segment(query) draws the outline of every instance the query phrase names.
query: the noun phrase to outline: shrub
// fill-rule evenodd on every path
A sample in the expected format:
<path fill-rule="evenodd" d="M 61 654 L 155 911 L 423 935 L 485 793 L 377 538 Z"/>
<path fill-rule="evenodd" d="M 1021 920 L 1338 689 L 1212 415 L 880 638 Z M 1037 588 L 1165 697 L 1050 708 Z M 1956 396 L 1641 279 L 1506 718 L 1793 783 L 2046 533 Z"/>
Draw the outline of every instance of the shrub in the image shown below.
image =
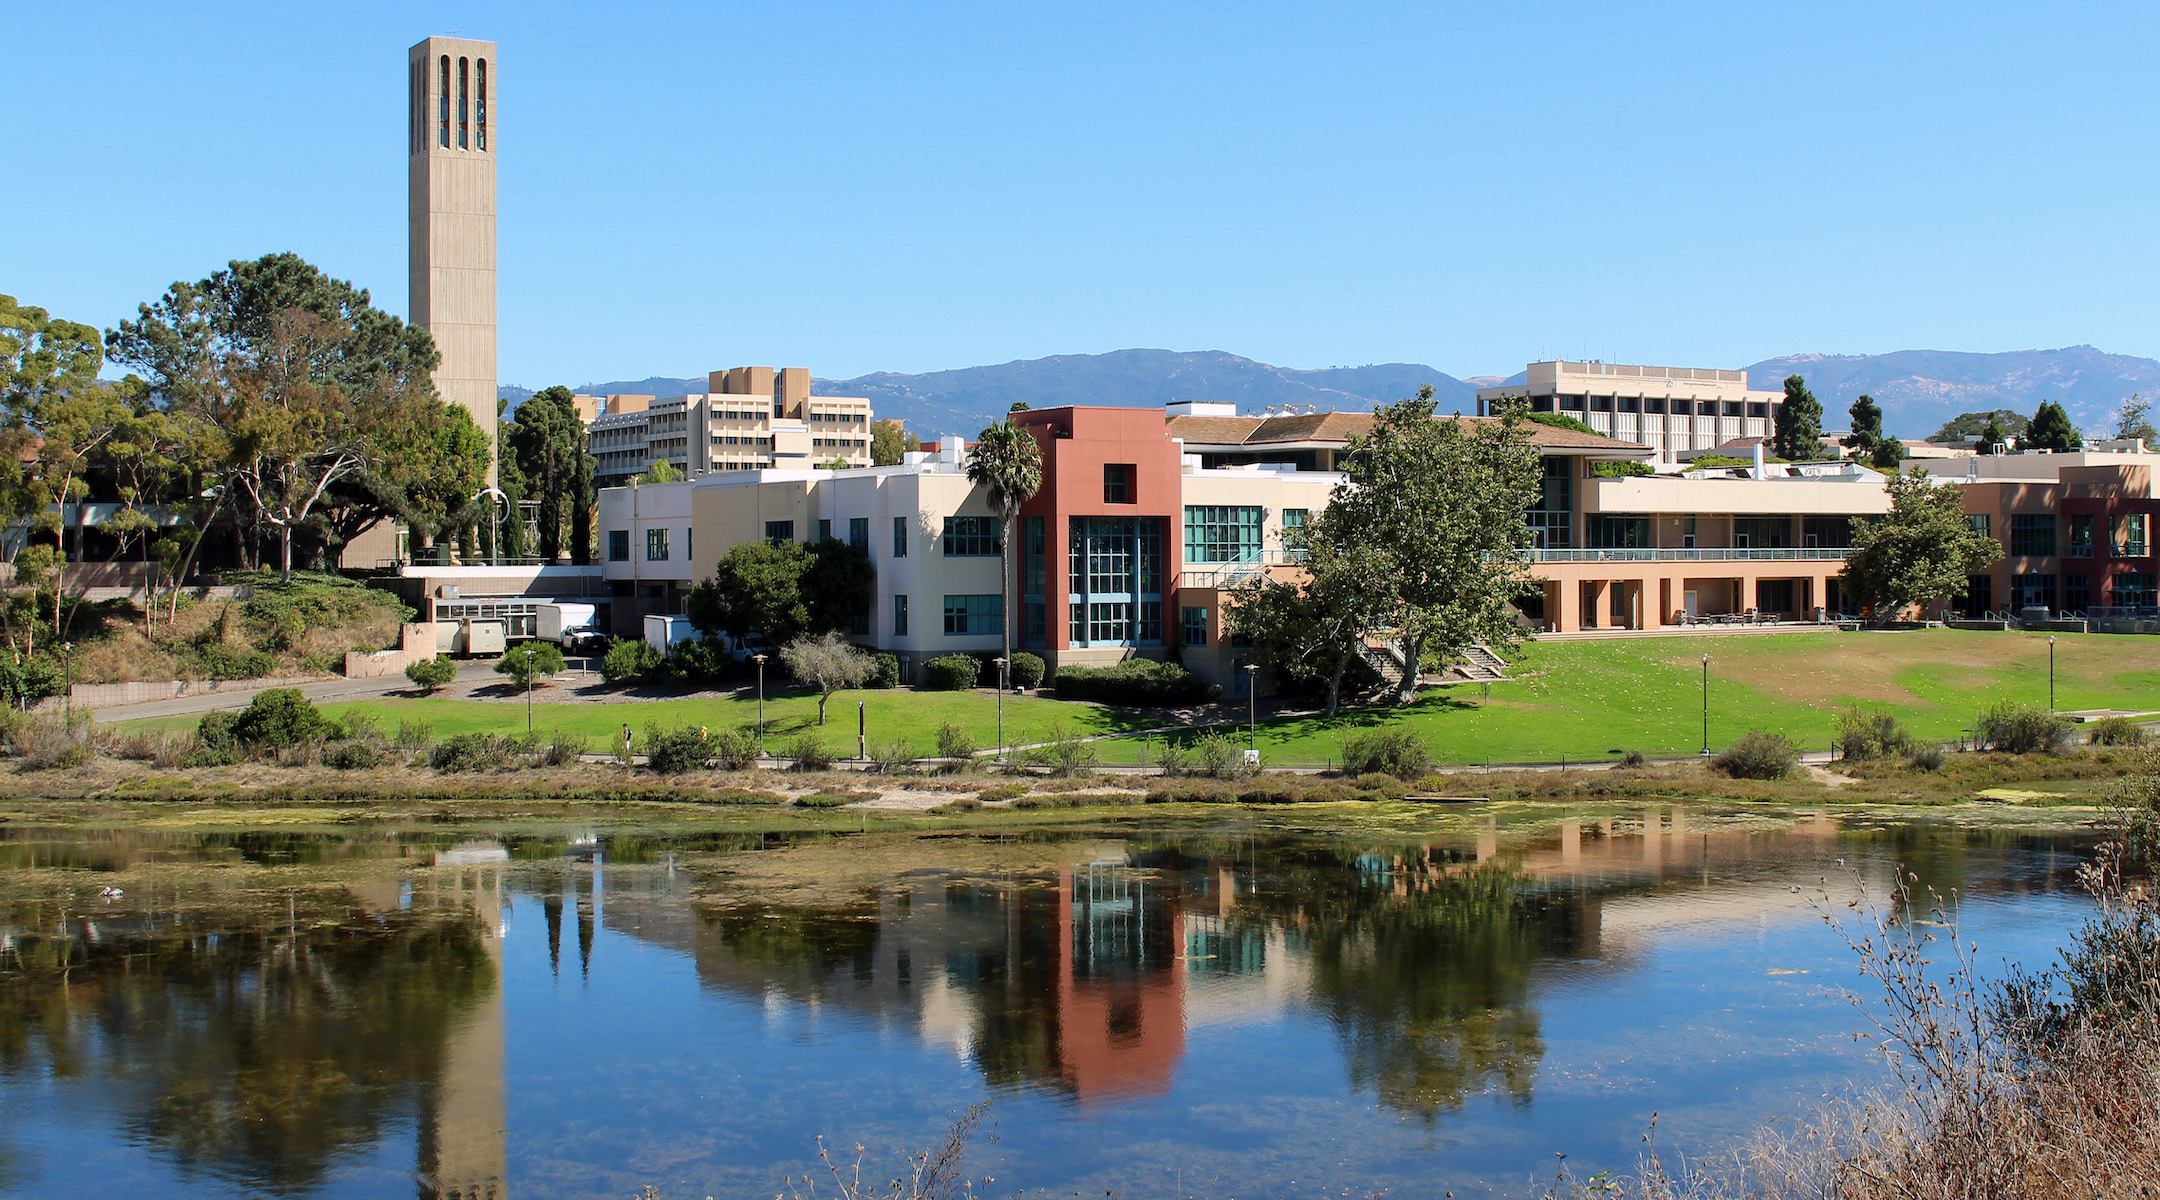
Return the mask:
<path fill-rule="evenodd" d="M 1028 794 L 1031 790 L 1029 786 L 1024 784 L 1006 784 L 988 788 L 975 794 L 975 798 L 985 803 L 999 802 L 1015 800 Z"/>
<path fill-rule="evenodd" d="M 1098 747 L 1060 722 L 1052 729 L 1044 742 L 1028 751 L 1027 758 L 1032 763 L 1048 767 L 1061 776 L 1071 776 L 1085 773 L 1097 763 L 1099 756 Z"/>
<path fill-rule="evenodd" d="M 431 722 L 401 722 L 392 743 L 399 749 L 410 750 L 425 749 L 432 745 L 434 738 L 434 730 Z"/>
<path fill-rule="evenodd" d="M 734 771 L 754 769 L 760 757 L 756 736 L 749 731 L 739 730 L 723 730 L 710 737 L 711 753 L 723 769 Z"/>
<path fill-rule="evenodd" d="M 793 803 L 803 807 L 826 808 L 837 807 L 863 800 L 874 798 L 876 793 L 839 789 L 822 789 L 817 792 L 796 798 Z"/>
<path fill-rule="evenodd" d="M 1211 732 L 1202 736 L 1191 748 L 1191 758 L 1200 773 L 1216 778 L 1227 778 L 1241 766 L 1241 748 L 1221 733 Z"/>
<path fill-rule="evenodd" d="M 1011 659 L 1008 674 L 1008 681 L 1014 688 L 1034 688 L 1040 685 L 1047 672 L 1046 662 L 1037 655 L 1024 651 L 1015 653 Z"/>
<path fill-rule="evenodd" d="M 1620 766 L 1629 769 L 1640 769 L 1648 766 L 1648 760 L 1646 754 L 1639 750 L 1629 750 L 1624 753 L 1620 761 Z"/>
<path fill-rule="evenodd" d="M 385 764 L 391 757 L 389 749 L 382 741 L 374 739 L 362 739 L 342 742 L 330 748 L 325 754 L 323 760 L 330 767 L 341 770 L 372 769 Z"/>
<path fill-rule="evenodd" d="M 7 735 L 11 749 L 22 758 L 24 767 L 29 770 L 72 769 L 86 765 L 94 759 L 96 751 L 89 734 L 89 715 L 84 712 L 70 721 L 43 717 L 29 717 L 15 721 L 8 728 Z"/>
<path fill-rule="evenodd" d="M 455 680 L 458 671 L 455 662 L 446 655 L 438 654 L 432 658 L 420 660 L 408 665 L 404 673 L 413 684 L 431 694 Z"/>
<path fill-rule="evenodd" d="M 1799 751 L 1791 740 L 1781 735 L 1755 729 L 1749 731 L 1713 758 L 1711 766 L 1732 778 L 1760 780 L 1782 779 L 1792 773 L 1799 761 Z"/>
<path fill-rule="evenodd" d="M 1916 770 L 1931 772 L 1941 769 L 1947 759 L 1947 752 L 1941 744 L 1924 744 L 1915 747 L 1907 757 L 1907 766 Z"/>
<path fill-rule="evenodd" d="M 1593 478 L 1618 478 L 1645 477 L 1654 475 L 1656 470 L 1648 463 L 1630 462 L 1601 462 L 1593 463 L 1591 469 Z"/>
<path fill-rule="evenodd" d="M 1221 697 L 1221 687 L 1204 682 L 1177 664 L 1135 658 L 1111 667 L 1060 667 L 1053 683 L 1059 698 L 1131 706 L 1167 706 L 1210 702 Z"/>
<path fill-rule="evenodd" d="M 260 678 L 270 674 L 275 667 L 275 659 L 272 654 L 243 646 L 217 641 L 195 647 L 192 653 L 200 672 L 209 679 L 228 680 Z"/>
<path fill-rule="evenodd" d="M 642 679 L 658 673 L 664 661 L 650 644 L 640 638 L 614 641 L 603 659 L 601 673 L 605 682 L 615 684 Z"/>
<path fill-rule="evenodd" d="M 907 738 L 902 738 L 887 742 L 871 745 L 870 752 L 873 769 L 882 774 L 894 774 L 908 768 L 915 758 L 914 746 Z"/>
<path fill-rule="evenodd" d="M 733 660 L 717 642 L 699 641 L 677 642 L 660 663 L 659 674 L 670 680 L 686 683 L 705 683 L 720 678 L 734 666 Z"/>
<path fill-rule="evenodd" d="M 704 730 L 692 726 L 676 730 L 648 733 L 645 740 L 648 766 L 657 774 L 674 775 L 703 769 L 714 754 L 710 739 Z"/>
<path fill-rule="evenodd" d="M 236 717 L 231 728 L 232 737 L 242 745 L 275 748 L 332 737 L 337 732 L 334 725 L 295 688 L 279 688 L 261 692 Z"/>
<path fill-rule="evenodd" d="M 2089 729 L 2089 742 L 2095 745 L 2137 747 L 2145 744 L 2147 735 L 2143 726 L 2127 717 L 2116 716 L 2102 719 L 2092 724 Z"/>
<path fill-rule="evenodd" d="M 1894 716 L 1886 712 L 1848 708 L 1839 714 L 1832 745 L 1842 759 L 1864 761 L 1889 758 L 1908 753 L 1914 748 L 1914 741 Z"/>
<path fill-rule="evenodd" d="M 1346 775 L 1387 774 L 1404 781 L 1424 776 L 1431 765 L 1431 756 L 1424 742 L 1409 730 L 1401 728 L 1382 728 L 1353 733 L 1342 743 L 1342 772 Z"/>
<path fill-rule="evenodd" d="M 1399 775 L 1382 772 L 1360 774 L 1350 782 L 1359 793 L 1373 793 L 1388 799 L 1397 799 L 1410 794 L 1413 789 L 1411 784 Z"/>
<path fill-rule="evenodd" d="M 2042 752 L 2052 753 L 2070 735 L 2071 723 L 2067 718 L 2034 704 L 2004 700 L 1983 711 L 1976 722 L 1975 735 L 1982 745 L 1998 751 L 2019 754 Z"/>
<path fill-rule="evenodd" d="M 897 656 L 888 652 L 876 652 L 872 654 L 873 662 L 873 672 L 863 686 L 868 689 L 889 689 L 897 687 L 899 683 L 899 666 Z"/>
<path fill-rule="evenodd" d="M 239 744 L 235 731 L 239 713 L 226 711 L 212 711 L 204 715 L 198 722 L 197 737 L 202 749 L 221 756 L 229 756 L 231 761 L 237 761 Z"/>
<path fill-rule="evenodd" d="M 494 672 L 507 677 L 520 688 L 536 685 L 541 679 L 560 674 L 567 667 L 560 649 L 555 643 L 532 640 L 507 649 L 494 666 Z"/>
<path fill-rule="evenodd" d="M 970 655 L 953 654 L 933 658 L 922 664 L 921 673 L 924 688 L 931 690 L 966 690 L 975 687 L 980 674 L 980 662 Z"/>
<path fill-rule="evenodd" d="M 786 755 L 795 760 L 795 769 L 799 771 L 824 771 L 832 766 L 834 759 L 830 748 L 821 737 L 813 733 L 806 733 L 791 741 Z"/>
<path fill-rule="evenodd" d="M 1156 762 L 1165 777 L 1173 777 L 1184 773 L 1190 769 L 1194 756 L 1190 748 L 1166 740 L 1160 743 L 1155 753 Z"/>
<path fill-rule="evenodd" d="M 442 773 L 481 772 L 496 772 L 514 769 L 523 765 L 523 747 L 518 740 L 506 736 L 480 733 L 466 733 L 453 736 L 434 746 L 429 757 L 430 766 Z"/>
<path fill-rule="evenodd" d="M 954 769 L 965 770 L 972 769 L 979 747 L 971 735 L 955 723 L 945 722 L 937 732 L 938 757 L 953 761 Z"/>
<path fill-rule="evenodd" d="M 545 763 L 550 766 L 562 766 L 578 763 L 589 748 L 589 738 L 581 734 L 568 734 L 556 729 L 553 734 L 545 754 Z"/>

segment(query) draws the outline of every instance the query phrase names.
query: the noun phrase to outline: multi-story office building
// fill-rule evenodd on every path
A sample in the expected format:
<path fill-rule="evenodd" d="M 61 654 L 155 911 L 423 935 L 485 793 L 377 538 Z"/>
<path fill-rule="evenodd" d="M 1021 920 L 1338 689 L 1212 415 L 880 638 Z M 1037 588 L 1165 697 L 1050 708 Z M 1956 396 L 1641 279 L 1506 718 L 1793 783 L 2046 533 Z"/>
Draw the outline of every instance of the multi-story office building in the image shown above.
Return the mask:
<path fill-rule="evenodd" d="M 874 417 L 867 398 L 810 395 L 810 373 L 804 368 L 741 367 L 709 374 L 707 392 L 647 401 L 642 406 L 617 408 L 612 404 L 588 426 L 588 450 L 597 458 L 596 478 L 601 488 L 625 484 L 656 461 L 665 460 L 685 476 L 752 470 L 811 468 L 839 461 L 852 468 L 870 465 L 870 426 Z"/>
<path fill-rule="evenodd" d="M 1707 450 L 1738 438 L 1769 436 L 1783 393 L 1751 390 L 1746 371 L 1583 362 L 1553 361 L 1527 364 L 1525 382 L 1478 389 L 1478 414 L 1494 415 L 1504 403 L 1525 402 L 1531 411 L 1556 413 L 1581 420 L 1600 434 L 1650 447 L 1658 461 L 1670 464 L 1683 452 Z"/>
<path fill-rule="evenodd" d="M 1334 460 L 1373 420 L 1365 413 L 1242 415 L 1178 405 L 1170 415 L 1137 408 L 1060 408 L 1014 414 L 1044 451 L 1044 487 L 1023 510 L 1018 530 L 1015 644 L 1058 662 L 1095 664 L 1178 649 L 1183 662 L 1212 679 L 1231 681 L 1239 651 L 1227 640 L 1221 607 L 1236 587 L 1257 574 L 1293 575 L 1298 565 L 1283 536 L 1326 505 L 1341 482 Z M 1534 424 L 1545 480 L 1530 520 L 1542 543 L 1528 554 L 1544 587 L 1520 606 L 1525 622 L 1544 629 L 1657 628 L 1687 616 L 1750 612 L 1796 620 L 1839 605 L 1833 584 L 1850 542 L 1850 518 L 1887 510 L 1882 475 L 1843 463 L 1752 467 L 1647 477 L 1604 477 L 1598 464 L 1649 460 L 1648 447 Z M 953 437 L 899 466 L 850 471 L 782 470 L 713 474 L 672 486 L 607 489 L 599 502 L 603 569 L 617 597 L 617 628 L 629 631 L 643 612 L 679 611 L 687 591 L 733 546 L 752 541 L 844 540 L 865 548 L 878 572 L 872 610 L 853 635 L 915 664 L 937 654 L 998 648 L 1008 599 L 1000 584 L 996 517 L 964 474 L 964 443 Z"/>
<path fill-rule="evenodd" d="M 2154 471 L 2160 459 L 2135 442 L 2103 442 L 2096 449 L 2066 453 L 2031 452 L 1969 457 L 1941 464 L 1940 478 L 1962 487 L 1964 507 L 1976 530 L 2001 542 L 2003 556 L 1986 572 L 1971 577 L 1967 591 L 1953 605 L 1970 617 L 2044 607 L 2054 614 L 2106 617 L 2113 610 L 2151 610 L 2160 603 L 2160 557 L 2153 542 L 2160 511 Z"/>

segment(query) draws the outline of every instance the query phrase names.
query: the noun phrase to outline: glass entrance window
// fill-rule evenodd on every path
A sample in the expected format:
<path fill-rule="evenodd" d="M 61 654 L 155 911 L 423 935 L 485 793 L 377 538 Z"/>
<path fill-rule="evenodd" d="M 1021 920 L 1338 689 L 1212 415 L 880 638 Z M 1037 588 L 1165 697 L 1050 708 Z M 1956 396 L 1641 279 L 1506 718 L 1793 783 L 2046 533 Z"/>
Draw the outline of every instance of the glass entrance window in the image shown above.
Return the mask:
<path fill-rule="evenodd" d="M 2094 518 L 2092 514 L 2069 514 L 2068 519 L 2068 548 L 2067 553 L 2069 557 L 2088 558 L 2093 556 L 2094 542 Z"/>
<path fill-rule="evenodd" d="M 2116 575 L 2112 581 L 2112 604 L 2121 607 L 2151 607 L 2160 602 L 2160 598 L 2156 598 L 2156 575 L 2149 573 L 2128 573 Z"/>
<path fill-rule="evenodd" d="M 1221 563 L 1256 562 L 1261 559 L 1263 510 L 1260 506 L 1185 506 L 1185 561 L 1192 563 Z"/>
<path fill-rule="evenodd" d="M 2144 557 L 2148 555 L 2147 526 L 2148 519 L 2146 514 L 2128 514 L 2123 519 L 2123 541 L 2121 551 L 2123 557 Z"/>
<path fill-rule="evenodd" d="M 1075 517 L 1068 519 L 1068 581 L 1069 635 L 1074 645 L 1146 645 L 1162 643 L 1163 555 L 1163 520 L 1159 518 Z M 1253 527 L 1257 550 L 1257 520 Z"/>

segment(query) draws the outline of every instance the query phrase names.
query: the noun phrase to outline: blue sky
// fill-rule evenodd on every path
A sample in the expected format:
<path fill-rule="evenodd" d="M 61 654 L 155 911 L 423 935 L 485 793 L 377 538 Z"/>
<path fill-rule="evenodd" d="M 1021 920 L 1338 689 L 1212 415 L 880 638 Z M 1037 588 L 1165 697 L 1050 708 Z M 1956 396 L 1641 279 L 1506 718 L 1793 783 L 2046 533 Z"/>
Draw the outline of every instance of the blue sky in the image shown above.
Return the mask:
<path fill-rule="evenodd" d="M 228 259 L 292 249 L 405 312 L 404 53 L 422 35 L 455 31 L 499 41 L 501 378 L 530 386 L 692 372 L 745 362 L 808 366 L 821 377 L 934 369 L 1136 346 L 1223 350 L 1296 367 L 1416 360 L 1458 375 L 1506 372 L 1551 355 L 1728 367 L 1797 351 L 2002 350 L 2079 344 L 2156 356 L 2152 59 L 2160 10 L 2151 5 L 1205 5 L 451 4 L 32 5 L 7 18 L 13 121 L 0 292 L 105 326 L 176 279 L 198 279 Z"/>

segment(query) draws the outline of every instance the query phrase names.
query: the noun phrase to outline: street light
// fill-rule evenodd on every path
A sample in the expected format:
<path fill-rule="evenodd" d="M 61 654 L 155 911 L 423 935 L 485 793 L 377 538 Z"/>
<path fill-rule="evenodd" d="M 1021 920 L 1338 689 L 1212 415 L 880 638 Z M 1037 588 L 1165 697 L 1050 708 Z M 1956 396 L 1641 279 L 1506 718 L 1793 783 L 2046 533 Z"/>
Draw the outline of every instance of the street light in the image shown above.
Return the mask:
<path fill-rule="evenodd" d="M 528 642 L 523 650 L 525 662 L 525 679 L 527 698 L 528 720 L 528 738 L 533 737 L 533 718 L 532 699 L 533 677 L 533 646 Z"/>
<path fill-rule="evenodd" d="M 1008 658 L 1001 656 L 994 660 L 998 670 L 998 698 L 997 703 L 998 743 L 996 757 L 999 762 L 1004 761 L 1004 749 L 1005 733 L 1003 717 L 1003 702 L 1007 681 Z"/>
<path fill-rule="evenodd" d="M 763 708 L 764 702 L 764 665 L 767 659 L 765 654 L 760 653 L 752 656 L 757 666 L 758 688 L 757 733 L 759 758 L 763 757 L 765 753 Z"/>
<path fill-rule="evenodd" d="M 1247 662 L 1242 669 L 1247 673 L 1248 683 L 1249 728 L 1249 749 L 1257 755 L 1256 682 L 1258 666 Z"/>
<path fill-rule="evenodd" d="M 2056 708 L 2055 667 L 2055 657 L 2056 637 L 2052 633 L 2048 639 L 2050 650 L 2050 709 L 2052 713 Z"/>
<path fill-rule="evenodd" d="M 1706 652 L 1702 657 L 1702 739 L 1701 756 L 1707 757 L 1711 754 L 1708 739 L 1708 706 L 1707 697 L 1708 667 L 1712 657 Z"/>
<path fill-rule="evenodd" d="M 494 566 L 500 566 L 499 519 L 501 507 L 507 504 L 507 495 L 498 488 L 489 487 L 476 492 L 472 498 L 476 502 L 483 497 L 491 497 L 495 502 L 490 504 L 490 519 L 491 533 L 490 552 Z"/>

